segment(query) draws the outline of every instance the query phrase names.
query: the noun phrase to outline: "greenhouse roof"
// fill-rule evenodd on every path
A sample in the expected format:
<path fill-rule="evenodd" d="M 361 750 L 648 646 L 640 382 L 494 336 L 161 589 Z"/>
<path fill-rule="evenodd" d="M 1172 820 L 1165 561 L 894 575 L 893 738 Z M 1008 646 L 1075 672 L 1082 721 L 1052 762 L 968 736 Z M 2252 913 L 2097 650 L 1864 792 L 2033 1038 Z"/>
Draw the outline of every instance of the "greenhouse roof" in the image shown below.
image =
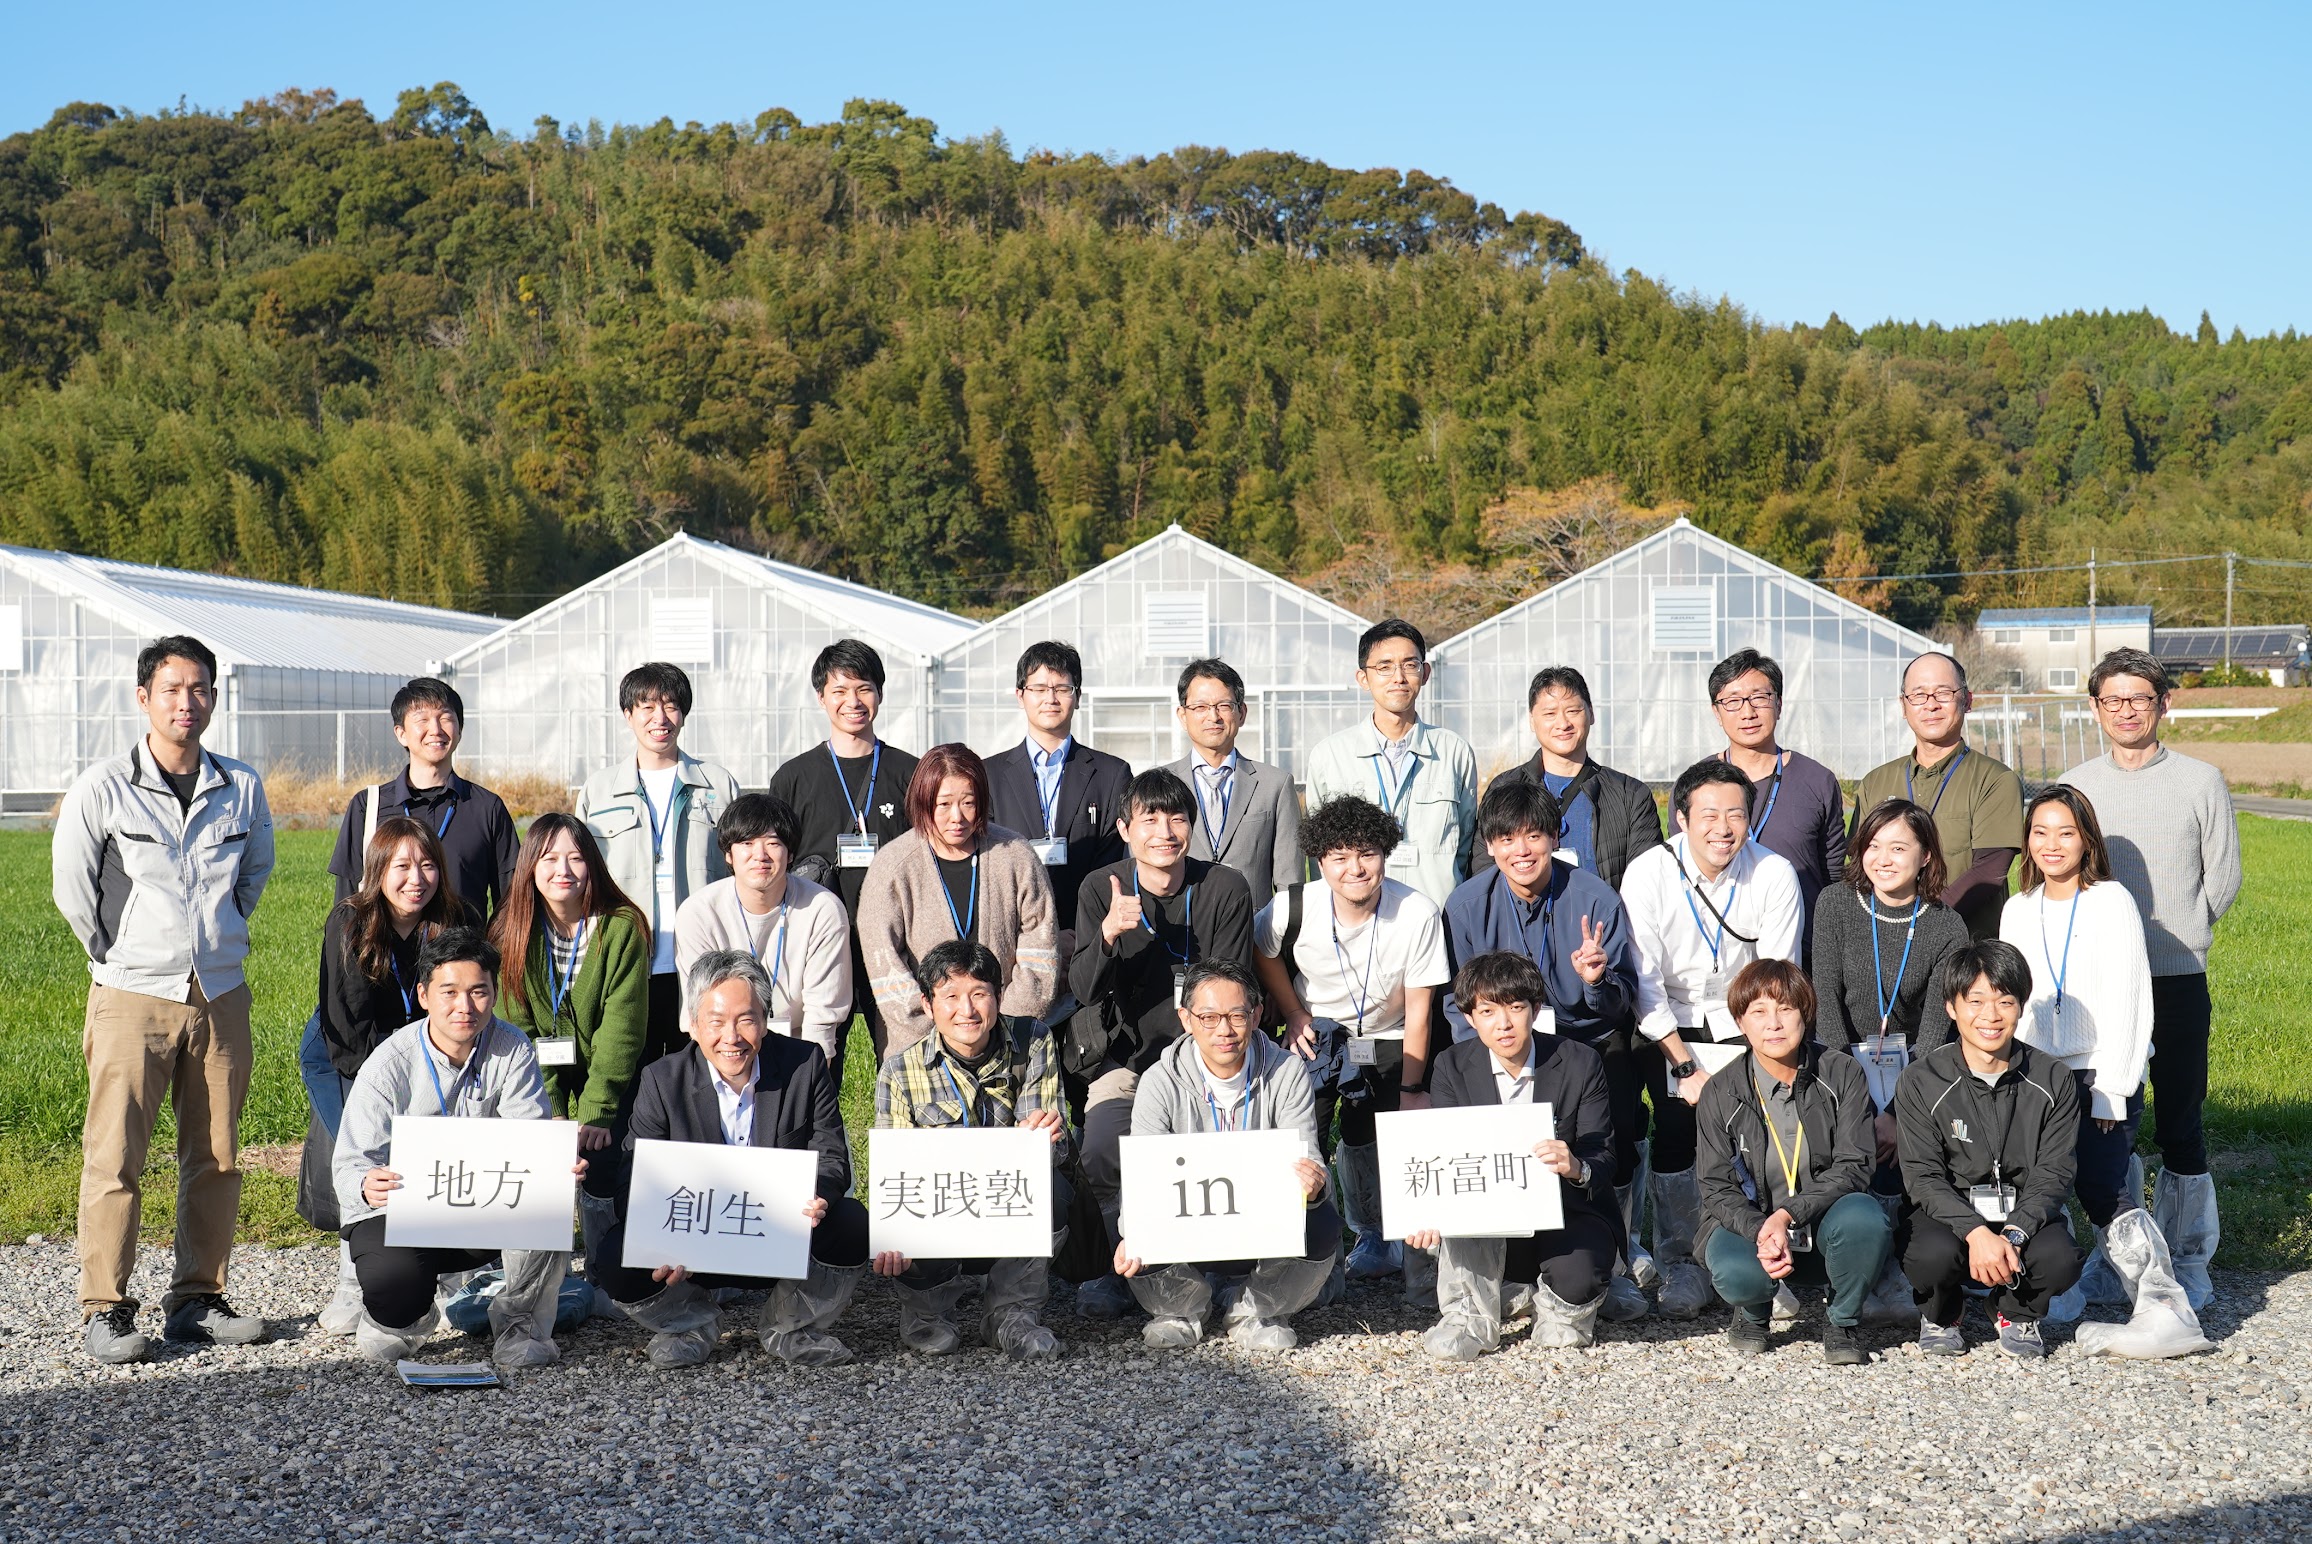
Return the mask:
<path fill-rule="evenodd" d="M 1315 613 L 1361 631 L 1373 624 L 1328 599 L 1237 556 L 1176 524 L 1040 594 L 983 625 L 991 630 L 1048 604 L 1071 588 L 1087 585 L 1174 547 L 1193 556 L 1286 593 Z"/>
<path fill-rule="evenodd" d="M 32 581 L 75 596 L 122 627 L 153 637 L 184 632 L 200 639 L 217 653 L 222 665 L 406 675 L 500 628 L 497 618 L 329 591 L 127 563 L 41 549 L 0 546 L 0 561 Z"/>

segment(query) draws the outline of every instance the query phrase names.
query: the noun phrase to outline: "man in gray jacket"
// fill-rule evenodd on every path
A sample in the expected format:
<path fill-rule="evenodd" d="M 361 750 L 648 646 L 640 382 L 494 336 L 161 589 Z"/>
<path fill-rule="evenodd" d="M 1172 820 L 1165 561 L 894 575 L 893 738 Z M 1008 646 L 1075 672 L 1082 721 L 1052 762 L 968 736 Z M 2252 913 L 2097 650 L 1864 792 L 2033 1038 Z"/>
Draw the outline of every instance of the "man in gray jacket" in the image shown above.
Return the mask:
<path fill-rule="evenodd" d="M 1179 1012 L 1185 1033 L 1141 1076 L 1133 1106 L 1132 1135 L 1157 1135 L 1268 1130 L 1296 1131 L 1305 1148 L 1294 1168 L 1308 1206 L 1303 1255 L 1257 1261 L 1174 1263 L 1147 1270 L 1124 1238 L 1116 1248 L 1115 1267 L 1150 1318 L 1142 1337 L 1153 1348 L 1188 1348 L 1200 1343 L 1213 1297 L 1206 1273 L 1231 1279 L 1221 1294 L 1224 1325 L 1237 1343 L 1262 1350 L 1288 1350 L 1298 1343 L 1289 1318 L 1315 1301 L 1332 1271 L 1340 1246 L 1341 1224 L 1319 1156 L 1312 1089 L 1302 1061 L 1258 1031 L 1262 997 L 1252 971 L 1232 960 L 1195 962 L 1186 972 Z"/>
<path fill-rule="evenodd" d="M 1305 878 L 1297 837 L 1300 813 L 1291 776 L 1282 769 L 1245 758 L 1235 747 L 1248 715 L 1243 679 L 1233 667 L 1218 659 L 1200 659 L 1184 667 L 1177 684 L 1178 715 L 1194 752 L 1169 766 L 1195 793 L 1197 810 L 1188 855 L 1232 869 L 1246 880 L 1256 912 L 1273 893 Z"/>
<path fill-rule="evenodd" d="M 249 993 L 243 977 L 249 922 L 275 861 L 273 827 L 263 787 L 252 767 L 205 751 L 200 742 L 216 706 L 217 657 L 197 639 L 175 635 L 151 643 L 138 656 L 136 698 L 150 729 L 128 752 L 92 766 L 74 783 L 59 807 L 52 852 L 54 901 L 87 955 L 92 980 L 83 1032 L 89 1085 L 78 1215 L 79 1288 L 88 1351 L 103 1363 L 133 1363 L 151 1355 L 127 1290 L 134 1263 L 146 1153 L 164 1099 L 172 1100 L 177 1120 L 178 1188 L 174 1275 L 163 1305 L 167 1340 L 244 1345 L 265 1338 L 264 1320 L 234 1313 L 222 1294 L 239 1204 L 238 1123 L 253 1067 Z"/>

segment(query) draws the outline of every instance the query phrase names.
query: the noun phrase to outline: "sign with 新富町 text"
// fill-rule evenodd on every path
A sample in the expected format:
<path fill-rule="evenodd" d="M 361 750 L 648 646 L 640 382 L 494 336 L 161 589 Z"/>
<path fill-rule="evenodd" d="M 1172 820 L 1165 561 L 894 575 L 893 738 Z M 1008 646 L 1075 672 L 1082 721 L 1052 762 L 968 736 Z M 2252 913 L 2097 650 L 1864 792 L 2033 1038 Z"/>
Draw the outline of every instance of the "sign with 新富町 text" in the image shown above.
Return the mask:
<path fill-rule="evenodd" d="M 640 1139 L 634 1143 L 622 1263 L 643 1270 L 679 1265 L 694 1272 L 757 1278 L 803 1279 L 808 1273 L 812 1222 L 804 1213 L 816 1195 L 818 1154 L 805 1150 Z"/>
<path fill-rule="evenodd" d="M 401 1186 L 388 1195 L 386 1241 L 389 1246 L 478 1250 L 571 1248 L 578 1124 L 557 1120 L 419 1116 L 404 1114 L 393 1117 L 387 1167 L 400 1176 Z"/>
<path fill-rule="evenodd" d="M 981 1127 L 939 1130 L 879 1128 L 869 1133 L 869 1191 L 863 1198 L 869 1212 L 871 1253 L 899 1252 L 915 1260 L 1038 1258 L 1050 1256 L 1055 1219 L 1052 1208 L 1053 1144 L 1047 1131 Z"/>
<path fill-rule="evenodd" d="M 1308 1153 L 1298 1132 L 1266 1131 L 1124 1136 L 1121 1141 L 1121 1226 L 1126 1253 L 1150 1265 L 1180 1262 L 1224 1262 L 1301 1256 L 1305 1246 L 1307 1202 L 1295 1164 Z"/>
<path fill-rule="evenodd" d="M 1536 1144 L 1554 1139 L 1553 1113 L 1547 1102 L 1523 1105 L 1454 1107 L 1378 1114 L 1376 1126 L 1385 1238 L 1399 1241 L 1411 1233 L 1433 1229 L 1446 1237 L 1523 1237 L 1564 1227 L 1560 1176 L 1535 1157 Z"/>

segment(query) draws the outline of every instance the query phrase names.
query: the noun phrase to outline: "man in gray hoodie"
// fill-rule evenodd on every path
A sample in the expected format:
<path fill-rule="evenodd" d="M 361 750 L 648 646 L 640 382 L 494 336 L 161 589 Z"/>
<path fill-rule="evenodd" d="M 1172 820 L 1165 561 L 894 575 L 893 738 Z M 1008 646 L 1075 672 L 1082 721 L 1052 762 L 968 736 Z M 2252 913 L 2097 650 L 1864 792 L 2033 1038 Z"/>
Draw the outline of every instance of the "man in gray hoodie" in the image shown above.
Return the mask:
<path fill-rule="evenodd" d="M 1221 1293 L 1224 1326 L 1237 1343 L 1262 1350 L 1288 1350 L 1298 1343 L 1289 1318 L 1314 1302 L 1332 1271 L 1340 1246 L 1341 1220 L 1328 1195 L 1328 1176 L 1319 1159 L 1313 1094 L 1303 1061 L 1258 1032 L 1262 995 L 1250 970 L 1231 960 L 1206 960 L 1188 967 L 1178 1011 L 1185 1031 L 1141 1077 L 1133 1106 L 1133 1136 L 1271 1130 L 1296 1131 L 1304 1143 L 1294 1167 L 1308 1206 L 1303 1255 L 1255 1261 L 1176 1263 L 1149 1269 L 1133 1253 L 1129 1237 L 1118 1243 L 1114 1266 L 1150 1318 L 1142 1337 L 1153 1348 L 1187 1348 L 1201 1342 L 1213 1297 L 1206 1273 L 1232 1279 Z"/>

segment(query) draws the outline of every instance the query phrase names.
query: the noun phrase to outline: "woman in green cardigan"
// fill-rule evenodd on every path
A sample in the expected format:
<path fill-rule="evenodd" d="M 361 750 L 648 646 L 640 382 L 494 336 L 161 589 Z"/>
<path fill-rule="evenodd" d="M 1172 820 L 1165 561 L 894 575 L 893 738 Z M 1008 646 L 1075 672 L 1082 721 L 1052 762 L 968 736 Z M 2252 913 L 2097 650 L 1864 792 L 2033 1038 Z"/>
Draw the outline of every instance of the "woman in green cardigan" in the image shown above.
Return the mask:
<path fill-rule="evenodd" d="M 590 1274 L 599 1241 L 615 1219 L 616 1198 L 624 1183 L 626 1126 L 646 1044 L 652 944 L 648 920 L 611 878 L 596 840 L 584 825 L 569 815 L 548 813 L 533 822 L 516 859 L 508 895 L 491 923 L 491 938 L 502 953 L 500 1016 L 532 1037 L 555 1113 L 580 1122 L 579 1148 L 590 1156 L 579 1205 Z"/>

